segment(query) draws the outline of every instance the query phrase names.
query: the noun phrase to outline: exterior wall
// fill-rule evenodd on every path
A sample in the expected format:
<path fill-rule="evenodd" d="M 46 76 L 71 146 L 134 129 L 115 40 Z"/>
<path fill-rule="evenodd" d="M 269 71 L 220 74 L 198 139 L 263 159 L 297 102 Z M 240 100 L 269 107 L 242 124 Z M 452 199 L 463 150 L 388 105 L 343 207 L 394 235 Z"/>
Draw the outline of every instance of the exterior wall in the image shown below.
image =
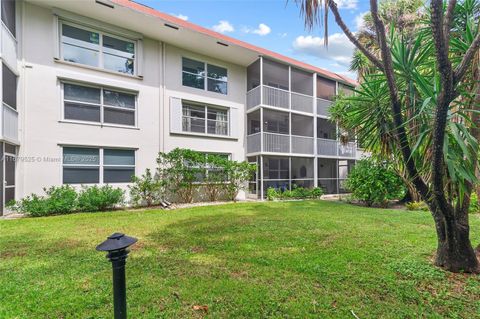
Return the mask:
<path fill-rule="evenodd" d="M 62 184 L 62 149 L 60 144 L 84 146 L 102 146 L 138 149 L 136 153 L 136 173 L 140 174 L 147 168 L 154 168 L 156 156 L 159 150 L 160 132 L 159 121 L 160 117 L 161 81 L 161 45 L 157 40 L 143 39 L 143 61 L 145 66 L 142 79 L 90 69 L 82 66 L 65 64 L 54 60 L 54 53 L 56 44 L 54 30 L 54 16 L 51 10 L 25 2 L 25 16 L 29 17 L 25 21 L 23 49 L 25 63 L 22 78 L 25 97 L 25 106 L 21 114 L 24 129 L 21 133 L 21 143 L 17 173 L 19 188 L 17 198 L 32 193 L 40 193 L 45 186 Z M 62 122 L 63 104 L 61 98 L 61 90 L 60 79 L 66 79 L 137 91 L 137 118 L 138 128 L 103 127 L 99 124 L 82 124 Z"/>
<path fill-rule="evenodd" d="M 166 87 L 164 99 L 163 120 L 163 135 L 165 138 L 164 150 L 169 151 L 177 147 L 184 148 L 188 148 L 203 152 L 224 153 L 232 154 L 232 160 L 241 161 L 245 159 L 244 142 L 245 101 L 246 83 L 246 68 L 244 67 L 213 59 L 169 45 L 165 45 L 165 85 Z M 177 98 L 197 102 L 225 107 L 236 110 L 235 115 L 230 115 L 230 121 L 235 121 L 234 130 L 231 137 L 210 137 L 173 133 L 170 124 L 170 104 L 171 98 Z M 185 57 L 209 63 L 227 68 L 228 76 L 228 86 L 227 95 L 189 87 L 182 85 L 182 57 Z"/>

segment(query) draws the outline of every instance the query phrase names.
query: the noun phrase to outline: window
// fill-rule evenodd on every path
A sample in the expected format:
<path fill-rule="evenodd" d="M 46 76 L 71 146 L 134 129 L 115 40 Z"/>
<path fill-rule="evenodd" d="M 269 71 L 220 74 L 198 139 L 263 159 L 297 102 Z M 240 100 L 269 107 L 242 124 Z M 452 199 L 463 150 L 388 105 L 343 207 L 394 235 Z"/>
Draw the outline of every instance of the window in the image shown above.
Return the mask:
<path fill-rule="evenodd" d="M 104 159 L 103 164 L 104 164 L 103 171 L 103 183 L 121 183 L 130 182 L 133 175 L 135 175 L 135 156 L 133 150 L 111 149 L 104 149 L 103 156 Z"/>
<path fill-rule="evenodd" d="M 1 19 L 3 23 L 14 37 L 16 37 L 16 17 L 15 0 L 1 0 Z"/>
<path fill-rule="evenodd" d="M 186 132 L 203 133 L 215 135 L 222 135 L 227 136 L 229 132 L 228 131 L 229 124 L 228 115 L 228 110 L 205 105 L 183 104 L 182 107 L 182 130 Z"/>
<path fill-rule="evenodd" d="M 2 64 L 2 89 L 3 103 L 16 110 L 17 106 L 17 76 L 4 64 Z"/>
<path fill-rule="evenodd" d="M 136 118 L 136 95 L 131 93 L 122 92 L 106 88 L 85 86 L 71 83 L 63 83 L 63 89 L 64 111 L 64 119 L 91 122 L 131 126 L 135 126 Z"/>
<path fill-rule="evenodd" d="M 227 94 L 228 82 L 227 69 L 225 68 L 190 59 L 186 58 L 182 58 L 182 85 L 191 87 L 218 93 L 223 94 Z"/>
<path fill-rule="evenodd" d="M 61 42 L 62 59 L 65 61 L 87 65 L 126 74 L 134 75 L 135 69 L 135 42 L 127 40 L 100 32 L 86 29 L 78 26 L 62 23 Z"/>
<path fill-rule="evenodd" d="M 108 183 L 129 183 L 133 175 L 135 175 L 135 151 L 122 149 L 108 149 L 73 147 L 63 147 L 63 184 L 85 184 Z M 99 161 L 102 157 L 103 161 Z"/>
<path fill-rule="evenodd" d="M 99 183 L 100 160 L 99 149 L 89 148 L 81 148 L 65 147 L 63 150 L 63 184 L 82 184 Z"/>

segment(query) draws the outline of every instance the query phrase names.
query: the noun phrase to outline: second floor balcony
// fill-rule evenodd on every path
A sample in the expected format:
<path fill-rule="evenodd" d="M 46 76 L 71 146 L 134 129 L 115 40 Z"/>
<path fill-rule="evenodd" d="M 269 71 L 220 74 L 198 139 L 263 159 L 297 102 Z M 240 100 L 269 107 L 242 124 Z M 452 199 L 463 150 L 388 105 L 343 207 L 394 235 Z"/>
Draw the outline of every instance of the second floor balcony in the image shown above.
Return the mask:
<path fill-rule="evenodd" d="M 247 136 L 247 154 L 265 153 L 272 154 L 272 153 L 283 154 L 318 156 L 337 158 L 342 158 L 355 159 L 357 155 L 357 148 L 355 142 L 349 142 L 344 144 L 336 140 L 301 136 L 264 132 L 262 133 L 256 133 Z M 315 139 L 316 141 L 316 152 L 315 149 Z"/>
<path fill-rule="evenodd" d="M 247 69 L 247 111 L 255 108 L 259 106 L 266 106 L 273 107 L 284 110 L 289 110 L 322 116 L 328 116 L 328 109 L 336 92 L 337 85 L 335 81 L 324 78 L 312 73 L 290 66 L 262 58 L 251 64 Z"/>

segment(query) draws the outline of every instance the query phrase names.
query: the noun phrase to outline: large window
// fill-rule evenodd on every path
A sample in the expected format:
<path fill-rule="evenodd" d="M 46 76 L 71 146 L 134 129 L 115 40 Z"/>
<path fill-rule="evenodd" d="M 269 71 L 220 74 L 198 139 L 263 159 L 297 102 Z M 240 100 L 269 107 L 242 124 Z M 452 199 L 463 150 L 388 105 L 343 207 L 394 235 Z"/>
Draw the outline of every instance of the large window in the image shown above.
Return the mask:
<path fill-rule="evenodd" d="M 317 97 L 320 98 L 328 100 L 332 100 L 336 93 L 336 82 L 325 78 L 323 78 L 318 75 L 317 78 Z"/>
<path fill-rule="evenodd" d="M 14 37 L 16 37 L 16 19 L 15 0 L 1 0 L 1 19 L 3 23 Z"/>
<path fill-rule="evenodd" d="M 228 129 L 229 127 L 228 110 L 211 106 L 184 103 L 182 106 L 182 131 L 187 132 L 200 133 L 216 135 L 222 135 L 226 136 L 229 134 Z"/>
<path fill-rule="evenodd" d="M 71 120 L 131 126 L 135 126 L 136 120 L 136 95 L 131 93 L 123 92 L 106 88 L 82 85 L 70 83 L 63 83 L 64 119 Z"/>
<path fill-rule="evenodd" d="M 227 94 L 228 82 L 227 69 L 225 68 L 186 58 L 182 58 L 182 85 L 210 91 L 223 94 Z"/>
<path fill-rule="evenodd" d="M 108 183 L 129 183 L 133 175 L 135 175 L 135 150 L 117 149 L 87 148 L 80 147 L 63 147 L 63 184 L 85 184 Z"/>
<path fill-rule="evenodd" d="M 109 35 L 72 24 L 61 23 L 61 42 L 62 60 L 105 69 L 117 72 L 133 75 L 135 74 L 135 42 L 111 35 Z"/>
<path fill-rule="evenodd" d="M 2 66 L 2 94 L 3 104 L 15 109 L 17 108 L 17 77 L 4 63 Z"/>

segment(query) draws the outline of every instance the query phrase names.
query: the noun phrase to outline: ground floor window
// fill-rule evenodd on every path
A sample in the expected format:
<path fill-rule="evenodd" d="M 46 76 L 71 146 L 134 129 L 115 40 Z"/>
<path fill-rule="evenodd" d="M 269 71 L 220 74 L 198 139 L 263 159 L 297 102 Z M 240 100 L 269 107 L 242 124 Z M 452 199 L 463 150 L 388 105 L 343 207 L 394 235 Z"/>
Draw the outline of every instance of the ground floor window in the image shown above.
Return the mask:
<path fill-rule="evenodd" d="M 133 175 L 135 175 L 135 151 L 130 149 L 99 148 L 85 147 L 63 147 L 63 184 L 86 184 L 109 183 L 129 183 Z"/>

